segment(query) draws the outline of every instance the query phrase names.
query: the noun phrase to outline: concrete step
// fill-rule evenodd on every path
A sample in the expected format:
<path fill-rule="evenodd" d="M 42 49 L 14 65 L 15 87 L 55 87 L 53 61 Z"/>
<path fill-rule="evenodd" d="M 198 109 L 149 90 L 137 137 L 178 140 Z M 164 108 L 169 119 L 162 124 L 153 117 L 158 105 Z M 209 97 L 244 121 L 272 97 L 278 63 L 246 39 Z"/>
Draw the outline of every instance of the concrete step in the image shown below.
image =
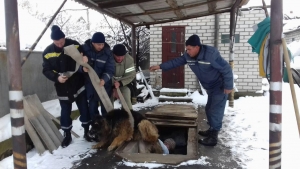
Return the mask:
<path fill-rule="evenodd" d="M 160 96 L 159 98 L 159 102 L 192 102 L 192 98 L 188 97 L 170 97 Z"/>

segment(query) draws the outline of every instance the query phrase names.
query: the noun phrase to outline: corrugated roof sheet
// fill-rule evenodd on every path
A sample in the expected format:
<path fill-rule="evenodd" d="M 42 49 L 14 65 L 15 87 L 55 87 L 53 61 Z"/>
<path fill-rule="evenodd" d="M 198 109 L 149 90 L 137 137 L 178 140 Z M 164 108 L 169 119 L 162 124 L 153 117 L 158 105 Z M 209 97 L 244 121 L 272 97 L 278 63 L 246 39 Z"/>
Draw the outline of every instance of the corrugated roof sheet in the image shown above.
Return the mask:
<path fill-rule="evenodd" d="M 188 19 L 220 13 L 229 12 L 231 8 L 235 5 L 242 6 L 248 3 L 249 0 L 74 0 L 84 5 L 92 8 L 100 12 L 110 16 L 117 19 L 130 25 L 134 25 L 138 26 L 155 24 L 175 21 Z"/>

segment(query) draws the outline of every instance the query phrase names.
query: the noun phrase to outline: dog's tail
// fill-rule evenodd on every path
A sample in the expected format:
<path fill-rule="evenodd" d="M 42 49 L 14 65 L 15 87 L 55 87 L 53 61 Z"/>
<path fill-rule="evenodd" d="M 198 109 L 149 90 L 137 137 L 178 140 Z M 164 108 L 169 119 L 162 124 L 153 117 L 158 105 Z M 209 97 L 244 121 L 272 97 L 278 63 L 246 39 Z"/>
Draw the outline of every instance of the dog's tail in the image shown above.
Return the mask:
<path fill-rule="evenodd" d="M 158 130 L 155 125 L 148 120 L 146 119 L 142 120 L 138 125 L 138 128 L 143 140 L 147 142 L 151 142 L 152 143 L 157 142 L 157 141 L 159 137 Z"/>

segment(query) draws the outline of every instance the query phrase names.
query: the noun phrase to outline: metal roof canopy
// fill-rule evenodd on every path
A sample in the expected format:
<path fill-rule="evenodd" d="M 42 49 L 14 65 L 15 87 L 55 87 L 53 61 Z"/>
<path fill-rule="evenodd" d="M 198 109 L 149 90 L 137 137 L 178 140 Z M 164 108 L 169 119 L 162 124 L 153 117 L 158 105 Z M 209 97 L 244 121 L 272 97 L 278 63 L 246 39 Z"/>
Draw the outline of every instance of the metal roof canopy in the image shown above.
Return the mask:
<path fill-rule="evenodd" d="M 240 7 L 248 3 L 249 0 L 241 0 L 243 1 L 235 0 L 74 0 L 99 12 L 103 13 L 107 15 L 123 22 L 127 24 L 135 27 L 140 26 L 157 24 L 182 20 L 194 18 L 216 14 L 228 12 L 235 6 Z"/>

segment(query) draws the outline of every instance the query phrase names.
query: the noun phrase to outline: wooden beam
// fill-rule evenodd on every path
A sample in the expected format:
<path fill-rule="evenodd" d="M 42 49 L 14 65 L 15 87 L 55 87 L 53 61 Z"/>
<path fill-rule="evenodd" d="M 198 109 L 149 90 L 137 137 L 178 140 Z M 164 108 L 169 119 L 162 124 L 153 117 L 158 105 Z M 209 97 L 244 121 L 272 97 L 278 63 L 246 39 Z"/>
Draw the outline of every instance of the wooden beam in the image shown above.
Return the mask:
<path fill-rule="evenodd" d="M 93 1 L 96 3 L 101 7 L 99 8 L 110 8 L 123 6 L 128 5 L 137 4 L 145 2 L 154 1 L 152 0 L 137 0 L 139 1 L 135 0 L 121 0 L 115 1 L 117 0 L 112 0 L 108 2 L 107 1 L 105 2 L 98 0 L 100 1 Z"/>
<path fill-rule="evenodd" d="M 262 9 L 265 7 L 263 6 L 250 6 L 252 7 L 240 8 L 241 11 L 248 11 L 258 9 Z M 270 5 L 266 5 L 266 8 L 270 8 Z"/>
<path fill-rule="evenodd" d="M 126 19 L 116 15 L 117 14 L 112 13 L 109 11 L 103 9 L 98 6 L 99 5 L 93 2 L 94 1 L 86 0 L 75 0 L 75 1 L 84 5 L 99 12 L 107 15 L 111 17 L 121 21 L 131 26 L 135 25 L 130 21 Z"/>
<path fill-rule="evenodd" d="M 119 14 L 119 16 L 124 17 L 136 16 L 143 15 L 147 15 L 161 13 L 173 11 L 173 9 L 171 8 L 164 8 L 166 9 L 153 10 L 149 10 L 144 12 L 144 13 L 129 14 L 125 15 L 127 14 Z M 212 0 L 209 2 L 195 3 L 183 6 L 178 6 L 178 8 L 176 9 L 180 10 L 189 8 L 196 7 L 204 5 L 207 5 L 208 3 L 222 1 L 224 0 Z"/>
<path fill-rule="evenodd" d="M 181 18 L 185 16 L 184 15 L 180 9 L 178 9 L 179 7 L 176 1 L 174 0 L 166 0 L 166 1 L 170 6 L 173 10 L 177 17 Z"/>
<path fill-rule="evenodd" d="M 159 97 L 159 102 L 164 102 L 168 101 L 177 102 L 192 102 L 192 98 L 186 97 Z"/>
<path fill-rule="evenodd" d="M 191 124 L 176 123 L 163 122 L 153 121 L 152 122 L 153 124 L 157 126 L 173 126 L 188 127 L 197 127 L 197 123 Z"/>
<path fill-rule="evenodd" d="M 147 119 L 154 122 L 161 122 L 174 123 L 189 124 L 194 124 L 196 123 L 195 119 L 181 120 L 183 119 L 165 119 L 152 117 L 148 117 Z"/>
<path fill-rule="evenodd" d="M 224 8 L 226 9 L 219 10 L 211 13 L 207 13 L 202 15 L 196 14 L 198 15 L 192 15 L 181 18 L 170 19 L 168 20 L 164 20 L 152 22 L 147 22 L 136 24 L 136 26 L 142 26 L 147 25 L 160 24 L 164 23 L 177 21 L 182 20 L 190 19 L 194 18 L 207 16 L 217 14 L 223 13 L 230 12 L 230 8 Z"/>

